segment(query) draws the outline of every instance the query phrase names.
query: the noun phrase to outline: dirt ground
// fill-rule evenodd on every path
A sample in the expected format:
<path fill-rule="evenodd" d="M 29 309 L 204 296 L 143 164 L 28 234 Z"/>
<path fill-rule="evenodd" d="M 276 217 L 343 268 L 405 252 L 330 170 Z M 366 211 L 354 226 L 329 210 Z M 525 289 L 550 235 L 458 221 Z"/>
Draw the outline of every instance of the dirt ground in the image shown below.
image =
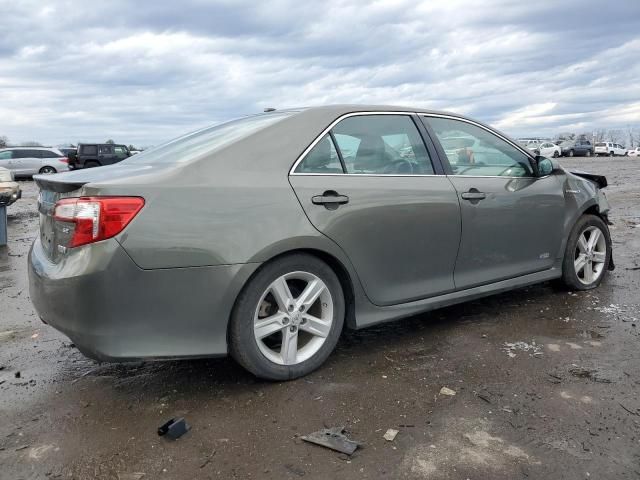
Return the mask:
<path fill-rule="evenodd" d="M 587 293 L 562 292 L 544 284 L 452 307 L 367 330 L 346 333 L 325 366 L 308 377 L 287 383 L 270 383 L 257 380 L 228 359 L 125 364 L 98 364 L 82 356 L 65 337 L 40 322 L 30 304 L 26 276 L 27 250 L 37 234 L 36 189 L 31 181 L 21 182 L 26 197 L 9 209 L 9 248 L 0 254 L 0 479 L 103 479 L 312 478 L 536 479 L 541 478 L 587 479 L 640 478 L 640 158 L 564 159 L 563 165 L 606 174 L 611 185 L 605 190 L 612 205 L 612 232 L 617 268 L 597 290 Z M 300 436 L 333 425 L 345 427 L 349 436 L 363 444 L 351 457 L 301 441 Z M 157 436 L 157 427 L 174 416 L 185 416 L 193 429 L 175 442 Z M 393 442 L 382 438 L 389 427 L 400 431 Z M 453 396 L 438 393 L 444 385 L 457 393 Z"/>

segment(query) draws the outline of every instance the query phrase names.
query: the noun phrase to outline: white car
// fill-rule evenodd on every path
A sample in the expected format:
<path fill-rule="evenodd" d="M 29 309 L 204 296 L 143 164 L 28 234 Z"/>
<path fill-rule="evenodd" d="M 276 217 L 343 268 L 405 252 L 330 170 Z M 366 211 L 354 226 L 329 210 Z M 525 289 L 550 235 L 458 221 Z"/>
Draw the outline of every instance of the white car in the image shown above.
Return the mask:
<path fill-rule="evenodd" d="M 636 156 L 640 157 L 640 147 L 636 147 L 635 149 L 631 149 L 627 151 L 627 155 L 630 156 Z"/>
<path fill-rule="evenodd" d="M 31 176 L 37 174 L 53 174 L 69 170 L 68 163 L 68 157 L 57 148 L 41 147 L 7 147 L 0 150 L 0 166 L 12 171 L 15 176 Z"/>
<path fill-rule="evenodd" d="M 556 158 L 562 155 L 562 151 L 561 147 L 551 142 L 542 142 L 538 148 L 539 155 L 549 158 L 551 157 Z"/>
<path fill-rule="evenodd" d="M 596 156 L 602 155 L 617 156 L 623 156 L 627 155 L 627 151 L 624 147 L 619 144 L 611 142 L 599 142 L 595 144 L 595 149 L 594 149 Z"/>

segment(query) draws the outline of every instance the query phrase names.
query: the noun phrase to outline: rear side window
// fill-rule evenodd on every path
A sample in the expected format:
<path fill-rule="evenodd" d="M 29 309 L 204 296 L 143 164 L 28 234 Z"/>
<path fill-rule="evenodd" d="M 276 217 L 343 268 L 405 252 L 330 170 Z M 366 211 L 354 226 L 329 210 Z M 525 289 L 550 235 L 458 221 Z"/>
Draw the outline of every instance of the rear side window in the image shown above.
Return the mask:
<path fill-rule="evenodd" d="M 454 175 L 485 176 L 502 176 L 515 177 L 532 176 L 533 172 L 528 156 L 512 145 L 494 134 L 483 128 L 461 120 L 437 117 L 424 117 L 427 122 L 431 125 L 445 153 Z"/>
<path fill-rule="evenodd" d="M 19 150 L 15 150 L 13 156 L 13 158 L 17 159 L 26 158 L 42 158 L 42 154 L 40 150 L 34 150 L 23 149 Z"/>
<path fill-rule="evenodd" d="M 314 173 L 319 174 L 326 173 L 343 173 L 342 165 L 336 149 L 331 137 L 327 134 L 308 152 L 303 161 L 298 164 L 295 171 L 297 173 Z"/>
<path fill-rule="evenodd" d="M 332 130 L 345 164 L 346 172 L 350 174 L 377 175 L 411 175 L 434 174 L 432 163 L 424 143 L 415 124 L 409 115 L 357 115 L 342 120 Z"/>
<path fill-rule="evenodd" d="M 42 150 L 41 153 L 41 158 L 55 158 L 60 157 L 62 156 L 58 153 L 53 151 L 47 150 Z"/>
<path fill-rule="evenodd" d="M 135 162 L 152 164 L 159 163 L 181 163 L 190 161 L 201 155 L 212 152 L 285 119 L 298 112 L 292 111 L 284 111 L 255 115 L 231 121 L 191 133 L 173 140 L 154 148 L 148 149 L 141 153 L 135 155 Z"/>
<path fill-rule="evenodd" d="M 81 154 L 86 155 L 97 155 L 98 150 L 96 145 L 84 145 L 82 146 L 81 147 Z"/>
<path fill-rule="evenodd" d="M 113 152 L 113 147 L 109 145 L 101 145 L 99 148 L 99 154 L 103 155 L 108 154 L 112 154 Z"/>

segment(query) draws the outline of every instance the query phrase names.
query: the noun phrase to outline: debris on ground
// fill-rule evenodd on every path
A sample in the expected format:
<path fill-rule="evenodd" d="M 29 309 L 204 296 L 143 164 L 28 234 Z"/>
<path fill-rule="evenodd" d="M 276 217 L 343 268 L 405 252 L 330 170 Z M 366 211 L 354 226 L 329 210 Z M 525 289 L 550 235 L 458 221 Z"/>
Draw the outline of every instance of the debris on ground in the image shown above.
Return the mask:
<path fill-rule="evenodd" d="M 595 382 L 602 383 L 612 383 L 612 379 L 604 377 L 594 369 L 588 369 L 576 366 L 573 367 L 568 370 L 570 374 L 576 377 L 583 378 L 587 378 Z"/>
<path fill-rule="evenodd" d="M 384 439 L 388 441 L 394 441 L 396 437 L 399 432 L 399 430 L 389 428 L 383 436 Z"/>
<path fill-rule="evenodd" d="M 139 472 L 135 472 L 133 473 L 119 473 L 118 476 L 118 480 L 138 480 L 142 479 L 145 475 L 145 473 Z"/>
<path fill-rule="evenodd" d="M 301 439 L 307 442 L 316 444 L 349 455 L 353 454 L 360 444 L 359 442 L 351 440 L 344 434 L 345 428 L 343 427 L 332 427 L 334 428 L 323 429 L 301 437 Z"/>
<path fill-rule="evenodd" d="M 539 345 L 534 341 L 528 343 L 521 341 L 512 343 L 506 342 L 503 345 L 503 351 L 505 351 L 510 358 L 516 357 L 516 350 L 527 352 L 531 355 L 539 356 L 543 354 L 542 349 L 543 345 Z"/>
<path fill-rule="evenodd" d="M 14 375 L 15 378 L 21 378 L 21 373 L 20 371 L 16 371 Z"/>
<path fill-rule="evenodd" d="M 452 396 L 456 395 L 456 392 L 453 390 L 447 387 L 443 386 L 440 391 L 439 393 L 443 395 Z"/>
<path fill-rule="evenodd" d="M 182 416 L 178 418 L 173 418 L 168 421 L 164 424 L 158 428 L 158 436 L 165 436 L 174 440 L 179 438 L 191 429 L 191 427 Z"/>

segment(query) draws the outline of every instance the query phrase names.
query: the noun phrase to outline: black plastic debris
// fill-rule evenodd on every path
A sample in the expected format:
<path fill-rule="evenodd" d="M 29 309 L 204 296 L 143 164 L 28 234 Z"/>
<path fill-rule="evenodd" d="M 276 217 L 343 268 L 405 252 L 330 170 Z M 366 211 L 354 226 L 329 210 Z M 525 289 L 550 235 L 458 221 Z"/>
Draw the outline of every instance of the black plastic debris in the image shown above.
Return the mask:
<path fill-rule="evenodd" d="M 307 442 L 312 443 L 349 455 L 353 454 L 360 444 L 360 443 L 350 439 L 343 434 L 344 430 L 344 427 L 335 427 L 327 429 L 323 429 L 301 437 L 301 439 Z"/>
<path fill-rule="evenodd" d="M 158 436 L 165 436 L 174 440 L 179 438 L 191 429 L 191 427 L 182 416 L 179 418 L 173 418 L 168 421 L 164 424 L 158 428 Z"/>

